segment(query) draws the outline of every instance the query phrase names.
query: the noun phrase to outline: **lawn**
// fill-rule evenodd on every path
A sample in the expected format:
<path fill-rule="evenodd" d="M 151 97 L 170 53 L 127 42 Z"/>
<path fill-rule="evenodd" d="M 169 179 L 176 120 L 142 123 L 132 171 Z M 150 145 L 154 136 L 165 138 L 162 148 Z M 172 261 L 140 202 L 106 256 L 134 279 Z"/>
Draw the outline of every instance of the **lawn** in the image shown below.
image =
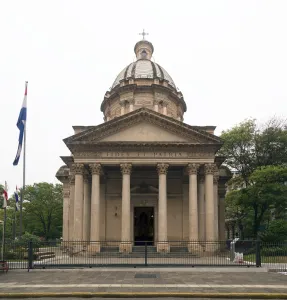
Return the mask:
<path fill-rule="evenodd" d="M 261 263 L 287 263 L 287 256 L 261 256 Z M 244 255 L 244 261 L 256 262 L 256 258 L 254 254 L 250 254 L 248 255 Z"/>

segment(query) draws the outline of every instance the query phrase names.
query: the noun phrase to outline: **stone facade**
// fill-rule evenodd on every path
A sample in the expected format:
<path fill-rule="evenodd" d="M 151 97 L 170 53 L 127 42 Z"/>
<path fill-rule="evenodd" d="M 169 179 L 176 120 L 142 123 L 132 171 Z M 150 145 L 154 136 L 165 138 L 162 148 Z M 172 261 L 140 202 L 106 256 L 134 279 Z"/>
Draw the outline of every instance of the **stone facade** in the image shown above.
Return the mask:
<path fill-rule="evenodd" d="M 161 79 L 155 69 L 153 78 L 126 78 L 125 71 L 115 82 L 112 90 L 107 93 L 101 107 L 106 122 L 97 126 L 75 127 L 75 135 L 63 140 L 73 155 L 62 157 L 65 164 L 55 175 L 64 184 L 63 227 L 63 239 L 67 241 L 87 241 L 91 252 L 100 252 L 103 242 L 117 244 L 120 252 L 131 252 L 134 245 L 140 245 L 144 241 L 157 247 L 158 252 L 168 252 L 172 243 L 182 241 L 196 241 L 199 246 L 202 241 L 215 241 L 224 238 L 224 205 L 225 183 L 229 178 L 229 174 L 220 166 L 225 159 L 216 155 L 223 142 L 213 134 L 214 126 L 198 127 L 183 123 L 183 114 L 186 109 L 181 93 L 177 91 L 171 78 L 166 72 Z M 153 47 L 149 42 L 143 41 L 136 45 L 136 54 L 140 61 L 144 55 L 148 61 L 153 53 Z M 195 251 L 196 242 L 190 250 Z"/>

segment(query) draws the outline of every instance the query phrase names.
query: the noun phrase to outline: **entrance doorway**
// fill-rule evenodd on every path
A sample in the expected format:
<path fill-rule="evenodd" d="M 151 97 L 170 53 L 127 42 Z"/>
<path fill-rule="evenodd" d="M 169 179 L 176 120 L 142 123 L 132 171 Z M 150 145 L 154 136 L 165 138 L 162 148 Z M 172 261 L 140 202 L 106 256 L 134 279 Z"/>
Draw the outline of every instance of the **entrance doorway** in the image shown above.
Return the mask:
<path fill-rule="evenodd" d="M 134 240 L 135 246 L 144 245 L 146 241 L 148 245 L 153 245 L 154 241 L 154 208 L 152 207 L 135 207 L 134 210 Z"/>

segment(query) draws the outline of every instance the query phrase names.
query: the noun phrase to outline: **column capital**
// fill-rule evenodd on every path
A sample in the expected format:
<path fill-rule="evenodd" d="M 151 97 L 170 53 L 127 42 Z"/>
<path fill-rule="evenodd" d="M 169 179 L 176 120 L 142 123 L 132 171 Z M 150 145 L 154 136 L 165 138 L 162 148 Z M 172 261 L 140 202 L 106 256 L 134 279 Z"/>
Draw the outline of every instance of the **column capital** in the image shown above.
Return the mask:
<path fill-rule="evenodd" d="M 93 163 L 95 164 L 89 164 L 90 169 L 93 175 L 94 174 L 99 175 L 101 174 L 101 170 L 102 170 L 101 164 L 97 163 Z"/>
<path fill-rule="evenodd" d="M 69 183 L 70 185 L 74 185 L 75 183 L 75 174 L 73 173 L 69 175 Z"/>
<path fill-rule="evenodd" d="M 159 175 L 162 174 L 167 174 L 168 170 L 169 164 L 165 163 L 160 163 L 158 164 L 157 165 L 157 170 Z"/>
<path fill-rule="evenodd" d="M 200 166 L 200 164 L 196 163 L 191 163 L 189 164 L 188 164 L 186 168 L 187 172 L 188 175 L 197 174 L 198 172 L 198 170 Z"/>
<path fill-rule="evenodd" d="M 216 165 L 212 163 L 207 163 L 209 164 L 205 164 L 204 167 L 204 171 L 205 175 L 210 174 L 214 174 Z"/>
<path fill-rule="evenodd" d="M 220 175 L 216 172 L 217 173 L 214 173 L 213 179 L 213 183 L 216 184 L 218 184 L 219 176 Z"/>
<path fill-rule="evenodd" d="M 70 190 L 65 190 L 67 189 L 63 190 L 63 194 L 64 198 L 69 198 L 70 196 Z"/>
<path fill-rule="evenodd" d="M 72 170 L 75 175 L 83 175 L 84 173 L 84 164 L 78 163 L 74 163 L 72 166 Z"/>
<path fill-rule="evenodd" d="M 128 163 L 122 163 L 124 164 L 120 164 L 120 166 L 122 174 L 128 174 L 130 175 L 132 171 L 132 164 Z"/>

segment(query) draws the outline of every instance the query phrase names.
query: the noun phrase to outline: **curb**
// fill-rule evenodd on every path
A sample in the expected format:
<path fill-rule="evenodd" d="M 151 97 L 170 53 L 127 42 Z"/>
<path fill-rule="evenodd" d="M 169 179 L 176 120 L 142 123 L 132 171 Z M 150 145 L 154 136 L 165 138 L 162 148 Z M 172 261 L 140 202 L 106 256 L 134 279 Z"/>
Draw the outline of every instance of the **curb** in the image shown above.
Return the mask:
<path fill-rule="evenodd" d="M 191 292 L 183 293 L 177 292 L 179 293 L 153 292 L 118 292 L 114 293 L 102 292 L 82 292 L 60 293 L 53 293 L 46 292 L 42 293 L 0 293 L 0 298 L 10 299 L 13 298 L 23 299 L 26 298 L 45 298 L 49 297 L 58 298 L 71 298 L 75 297 L 84 298 L 158 298 L 162 297 L 185 298 L 215 298 L 238 299 L 287 299 L 287 293 L 199 293 L 201 292 L 195 293 Z"/>

